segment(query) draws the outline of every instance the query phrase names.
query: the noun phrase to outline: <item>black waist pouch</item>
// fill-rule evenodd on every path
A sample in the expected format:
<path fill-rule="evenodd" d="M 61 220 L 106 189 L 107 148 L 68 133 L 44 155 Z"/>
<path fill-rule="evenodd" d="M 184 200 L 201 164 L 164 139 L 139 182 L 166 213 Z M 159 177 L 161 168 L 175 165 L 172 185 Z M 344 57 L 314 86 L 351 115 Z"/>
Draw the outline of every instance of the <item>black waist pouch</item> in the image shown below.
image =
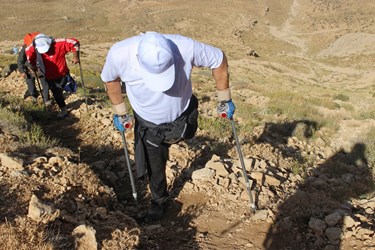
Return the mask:
<path fill-rule="evenodd" d="M 194 136 L 196 131 L 198 127 L 198 101 L 196 97 L 192 94 L 188 108 L 174 121 L 169 123 L 165 123 L 158 125 L 145 121 L 136 114 L 135 116 L 139 122 L 140 127 L 144 127 L 141 130 L 145 129 L 144 137 L 144 141 L 150 144 L 155 146 L 160 145 L 160 143 L 174 144 L 185 139 L 190 139 Z"/>
<path fill-rule="evenodd" d="M 165 135 L 164 142 L 170 144 L 176 143 L 184 139 L 189 139 L 193 138 L 198 127 L 198 101 L 196 97 L 192 94 L 188 108 L 172 123 L 167 123 L 164 132 Z"/>

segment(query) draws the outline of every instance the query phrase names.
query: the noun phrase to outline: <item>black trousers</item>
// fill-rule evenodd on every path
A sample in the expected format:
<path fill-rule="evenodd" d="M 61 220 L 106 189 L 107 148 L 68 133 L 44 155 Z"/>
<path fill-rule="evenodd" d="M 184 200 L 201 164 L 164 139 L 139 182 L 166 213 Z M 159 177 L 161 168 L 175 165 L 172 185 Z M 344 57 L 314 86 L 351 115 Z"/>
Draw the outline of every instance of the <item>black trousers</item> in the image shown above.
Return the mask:
<path fill-rule="evenodd" d="M 49 91 L 49 85 L 47 81 L 43 78 L 39 78 L 39 83 L 41 84 L 42 88 L 42 90 L 43 94 L 42 94 L 44 102 L 46 102 L 50 100 Z"/>
<path fill-rule="evenodd" d="M 168 200 L 169 196 L 167 189 L 166 167 L 166 163 L 168 159 L 170 145 L 163 143 L 156 147 L 146 143 L 146 154 L 145 152 L 146 161 L 150 164 L 147 164 L 147 170 L 149 179 L 149 183 L 151 194 L 151 202 L 161 205 Z"/>
<path fill-rule="evenodd" d="M 193 95 L 190 101 L 190 105 L 187 109 L 175 122 L 156 125 L 145 120 L 140 117 L 134 112 L 135 120 L 134 133 L 135 131 L 135 154 L 138 178 L 143 177 L 143 176 L 147 169 L 151 194 L 151 202 L 161 206 L 170 198 L 167 190 L 166 165 L 169 154 L 169 147 L 172 145 L 168 141 L 174 133 L 174 131 L 178 131 L 177 135 L 180 136 L 182 129 L 186 131 L 183 138 L 176 137 L 173 141 L 177 142 L 181 139 L 189 139 L 193 137 L 197 129 L 198 107 L 198 103 L 197 98 Z"/>
<path fill-rule="evenodd" d="M 42 91 L 42 93 L 43 101 L 46 102 L 50 99 L 49 96 L 49 85 L 45 79 L 44 77 L 36 78 L 31 72 L 33 71 L 27 67 L 26 68 L 25 72 L 26 74 L 26 82 L 28 89 L 29 94 L 34 97 L 38 97 L 38 91 Z M 38 86 L 35 85 L 38 84 Z"/>
<path fill-rule="evenodd" d="M 35 77 L 32 76 L 28 74 L 26 76 L 26 82 L 29 94 L 34 97 L 37 97 L 38 96 L 38 92 L 35 85 Z"/>
<path fill-rule="evenodd" d="M 42 90 L 43 101 L 45 102 L 49 100 L 49 88 L 48 84 L 44 78 L 38 78 L 38 79 L 27 71 L 26 74 L 26 82 L 28 89 L 29 94 L 34 97 L 38 97 L 38 91 Z M 39 90 L 38 88 L 37 90 L 36 84 L 37 82 Z"/>
<path fill-rule="evenodd" d="M 46 81 L 48 84 L 49 88 L 51 91 L 56 102 L 60 109 L 61 109 L 67 106 L 66 105 L 63 94 L 64 87 L 66 84 L 66 78 L 65 76 L 60 78 L 54 79 L 46 79 Z"/>

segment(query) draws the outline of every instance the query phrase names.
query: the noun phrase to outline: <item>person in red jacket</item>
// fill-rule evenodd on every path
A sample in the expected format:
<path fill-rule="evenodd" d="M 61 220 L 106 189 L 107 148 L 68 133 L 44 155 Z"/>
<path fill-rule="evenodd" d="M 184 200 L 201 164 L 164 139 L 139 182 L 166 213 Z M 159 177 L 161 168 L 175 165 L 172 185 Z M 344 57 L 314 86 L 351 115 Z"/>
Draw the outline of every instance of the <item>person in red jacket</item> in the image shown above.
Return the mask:
<path fill-rule="evenodd" d="M 80 44 L 78 40 L 74 38 L 59 38 L 59 39 L 50 37 L 44 34 L 38 34 L 31 45 L 26 48 L 26 52 L 27 58 L 31 65 L 37 68 L 39 77 L 45 78 L 54 97 L 57 104 L 61 110 L 58 114 L 57 118 L 63 118 L 68 115 L 66 105 L 63 94 L 64 87 L 67 82 L 66 77 L 69 73 L 69 69 L 65 57 L 68 52 L 73 52 L 72 63 L 76 64 L 79 63 L 79 52 Z"/>

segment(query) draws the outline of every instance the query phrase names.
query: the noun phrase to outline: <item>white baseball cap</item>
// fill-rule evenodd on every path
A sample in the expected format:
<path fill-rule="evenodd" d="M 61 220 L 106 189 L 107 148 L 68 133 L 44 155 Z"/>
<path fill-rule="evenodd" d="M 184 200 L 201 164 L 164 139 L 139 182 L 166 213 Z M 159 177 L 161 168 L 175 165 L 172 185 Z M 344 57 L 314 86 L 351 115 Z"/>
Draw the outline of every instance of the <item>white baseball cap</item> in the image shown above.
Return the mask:
<path fill-rule="evenodd" d="M 143 80 L 144 80 L 146 87 L 155 92 L 163 92 L 171 88 L 175 80 L 175 71 L 174 60 L 172 50 L 168 40 L 162 35 L 156 32 L 146 32 L 143 36 L 138 46 L 138 59 Z"/>
<path fill-rule="evenodd" d="M 35 46 L 38 52 L 42 54 L 47 52 L 49 49 L 51 45 L 52 41 L 51 37 L 48 36 L 44 34 L 39 34 L 34 38 Z"/>

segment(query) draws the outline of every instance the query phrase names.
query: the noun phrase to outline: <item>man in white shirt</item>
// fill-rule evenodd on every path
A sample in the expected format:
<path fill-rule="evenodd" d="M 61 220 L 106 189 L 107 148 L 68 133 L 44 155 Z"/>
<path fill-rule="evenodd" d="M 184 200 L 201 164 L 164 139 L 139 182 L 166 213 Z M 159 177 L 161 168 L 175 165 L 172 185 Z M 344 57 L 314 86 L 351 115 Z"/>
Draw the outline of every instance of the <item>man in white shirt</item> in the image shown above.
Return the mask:
<path fill-rule="evenodd" d="M 127 96 L 133 109 L 135 120 L 134 132 L 135 136 L 135 160 L 137 168 L 137 175 L 139 179 L 147 173 L 150 181 L 151 201 L 151 206 L 148 212 L 149 219 L 160 219 L 163 215 L 168 203 L 167 179 L 165 171 L 170 145 L 185 139 L 193 138 L 197 128 L 198 108 L 198 99 L 192 94 L 191 73 L 193 67 L 207 67 L 211 69 L 216 84 L 218 99 L 217 112 L 223 117 L 232 118 L 235 110 L 235 106 L 232 101 L 229 86 L 229 77 L 227 60 L 223 51 L 217 48 L 177 34 L 162 34 L 155 32 L 147 32 L 119 42 L 112 46 L 108 53 L 101 77 L 106 86 L 108 95 L 114 109 L 114 126 L 123 133 L 132 123 L 132 118 L 128 113 L 121 91 L 121 82 L 125 83 Z"/>

